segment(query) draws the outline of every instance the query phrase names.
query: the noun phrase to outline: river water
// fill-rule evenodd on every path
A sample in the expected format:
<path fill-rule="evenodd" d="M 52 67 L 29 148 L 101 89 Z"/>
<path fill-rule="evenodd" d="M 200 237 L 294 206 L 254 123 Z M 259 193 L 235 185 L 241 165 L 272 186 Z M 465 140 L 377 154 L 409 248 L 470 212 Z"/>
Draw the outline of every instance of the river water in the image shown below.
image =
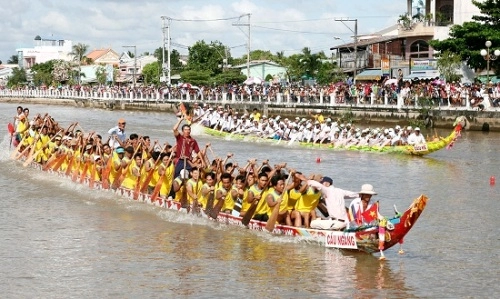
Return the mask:
<path fill-rule="evenodd" d="M 381 214 L 392 215 L 394 203 L 401 212 L 420 194 L 426 194 L 430 199 L 425 211 L 405 239 L 403 255 L 399 255 L 396 247 L 384 252 L 388 260 L 381 262 L 376 256 L 327 249 L 295 239 L 229 227 L 124 199 L 108 191 L 90 190 L 65 179 L 27 168 L 9 158 L 9 141 L 6 126 L 15 113 L 15 104 L 0 104 L 0 114 L 4 124 L 1 129 L 0 174 L 1 195 L 0 218 L 0 292 L 3 298 L 331 298 L 492 298 L 499 293 L 500 245 L 499 224 L 500 198 L 500 135 L 496 133 L 465 132 L 451 150 L 444 149 L 425 157 L 398 156 L 385 154 L 322 150 L 223 140 L 197 133 L 197 138 L 201 146 L 210 141 L 218 157 L 230 152 L 235 153 L 234 161 L 243 165 L 248 158 L 269 159 L 272 164 L 283 162 L 307 174 L 314 172 L 331 176 L 338 187 L 356 191 L 365 183 L 373 184 L 378 194 L 372 198 L 380 200 Z M 96 110 L 70 107 L 30 105 L 31 114 L 48 112 L 65 127 L 75 120 L 87 131 L 94 130 L 106 137 L 105 133 L 121 116 L 127 119 L 127 131 L 174 143 L 171 128 L 176 120 L 174 115 L 163 113 Z M 490 176 L 497 177 L 497 185 L 490 186 Z"/>

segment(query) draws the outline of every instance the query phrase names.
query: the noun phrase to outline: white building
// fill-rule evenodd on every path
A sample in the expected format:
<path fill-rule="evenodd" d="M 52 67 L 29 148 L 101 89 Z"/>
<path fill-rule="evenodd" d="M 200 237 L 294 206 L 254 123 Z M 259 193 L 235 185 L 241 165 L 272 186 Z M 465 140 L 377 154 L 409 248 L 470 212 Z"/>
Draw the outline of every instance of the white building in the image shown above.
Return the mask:
<path fill-rule="evenodd" d="M 34 40 L 34 48 L 19 48 L 15 50 L 18 54 L 19 67 L 21 68 L 30 69 L 34 64 L 39 63 L 43 63 L 52 60 L 56 59 L 60 60 L 69 61 L 73 58 L 69 53 L 72 52 L 72 41 L 68 40 L 61 39 L 57 39 L 52 37 L 48 38 L 43 38 L 37 35 Z"/>

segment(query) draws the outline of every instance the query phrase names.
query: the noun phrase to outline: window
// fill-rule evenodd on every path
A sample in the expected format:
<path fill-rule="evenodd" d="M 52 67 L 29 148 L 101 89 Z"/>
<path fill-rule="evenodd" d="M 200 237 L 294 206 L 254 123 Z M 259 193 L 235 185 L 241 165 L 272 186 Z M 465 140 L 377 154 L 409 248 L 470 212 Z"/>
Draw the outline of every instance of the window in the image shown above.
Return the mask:
<path fill-rule="evenodd" d="M 429 57 L 429 45 L 426 41 L 420 40 L 413 42 L 410 46 L 410 57 L 413 58 L 425 58 Z"/>

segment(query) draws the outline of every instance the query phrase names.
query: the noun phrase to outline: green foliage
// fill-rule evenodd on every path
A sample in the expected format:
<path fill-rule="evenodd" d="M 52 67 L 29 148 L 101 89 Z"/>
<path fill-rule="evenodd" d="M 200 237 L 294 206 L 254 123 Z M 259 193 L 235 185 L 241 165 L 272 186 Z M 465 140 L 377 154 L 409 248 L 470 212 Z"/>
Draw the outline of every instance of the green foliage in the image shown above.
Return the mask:
<path fill-rule="evenodd" d="M 460 76 L 456 74 L 457 69 L 459 68 L 462 60 L 460 56 L 451 52 L 447 50 L 441 53 L 440 53 L 439 57 L 437 61 L 437 67 L 441 75 L 444 76 L 445 80 L 448 82 L 458 81 L 460 78 Z"/>
<path fill-rule="evenodd" d="M 187 82 L 194 85 L 207 85 L 210 83 L 211 73 L 209 70 L 189 70 L 181 73 L 181 78 L 183 82 Z"/>
<path fill-rule="evenodd" d="M 459 56 L 468 63 L 469 67 L 476 69 L 486 69 L 486 61 L 480 54 L 480 50 L 485 48 L 485 42 L 489 39 L 492 43 L 492 49 L 500 48 L 500 0 L 487 0 L 483 1 L 471 1 L 481 10 L 481 15 L 473 16 L 473 22 L 466 22 L 461 25 L 452 26 L 450 30 L 450 38 L 440 41 L 434 40 L 429 43 L 435 50 L 443 52 L 447 50 Z M 499 69 L 500 64 L 499 60 L 491 62 L 491 69 Z"/>
<path fill-rule="evenodd" d="M 246 79 L 246 75 L 244 75 L 238 70 L 228 70 L 211 78 L 211 79 L 210 83 L 213 84 L 217 85 L 222 84 L 239 84 L 243 83 Z"/>
<path fill-rule="evenodd" d="M 100 66 L 96 69 L 95 73 L 97 82 L 101 85 L 102 85 L 106 84 L 106 80 L 107 76 L 106 69 L 104 66 Z"/>
<path fill-rule="evenodd" d="M 158 85 L 160 84 L 159 80 L 161 71 L 161 67 L 160 62 L 157 61 L 152 63 L 148 64 L 143 67 L 142 73 L 144 80 L 144 84 L 147 85 L 153 84 Z"/>
<path fill-rule="evenodd" d="M 34 65 L 30 70 L 34 73 L 33 78 L 33 82 L 35 86 L 42 86 L 40 85 L 50 86 L 53 82 L 53 76 L 54 66 L 57 61 L 58 60 L 51 60 L 44 63 L 38 63 Z"/>
<path fill-rule="evenodd" d="M 197 71 L 207 71 L 214 75 L 216 75 L 222 72 L 222 68 L 218 66 L 223 64 L 223 59 L 225 59 L 226 47 L 217 41 L 213 41 L 209 44 L 207 44 L 203 41 L 197 41 L 193 46 L 189 48 L 189 57 L 187 67 L 188 70 Z"/>
<path fill-rule="evenodd" d="M 24 69 L 20 69 L 16 67 L 11 70 L 13 71 L 12 75 L 8 77 L 7 86 L 7 87 L 11 88 L 19 86 L 27 83 L 27 77 L 26 72 Z"/>
<path fill-rule="evenodd" d="M 320 67 L 318 71 L 316 79 L 318 84 L 323 84 L 321 85 L 329 84 L 329 83 L 342 81 L 346 78 L 344 73 L 343 72 L 339 72 L 339 70 L 334 63 L 330 62 L 323 62 Z"/>
<path fill-rule="evenodd" d="M 13 55 L 7 60 L 7 64 L 18 64 L 18 55 Z"/>

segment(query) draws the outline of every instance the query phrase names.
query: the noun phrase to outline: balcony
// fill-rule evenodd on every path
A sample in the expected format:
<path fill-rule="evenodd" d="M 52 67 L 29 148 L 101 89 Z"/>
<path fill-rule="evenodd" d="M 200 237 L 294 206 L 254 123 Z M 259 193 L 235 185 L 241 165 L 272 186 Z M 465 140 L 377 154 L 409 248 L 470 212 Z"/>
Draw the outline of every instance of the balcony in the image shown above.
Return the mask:
<path fill-rule="evenodd" d="M 417 22 L 413 22 L 408 26 L 400 25 L 398 29 L 398 36 L 408 38 L 408 37 L 429 36 L 434 36 L 436 27 L 435 25 L 431 23 Z"/>

